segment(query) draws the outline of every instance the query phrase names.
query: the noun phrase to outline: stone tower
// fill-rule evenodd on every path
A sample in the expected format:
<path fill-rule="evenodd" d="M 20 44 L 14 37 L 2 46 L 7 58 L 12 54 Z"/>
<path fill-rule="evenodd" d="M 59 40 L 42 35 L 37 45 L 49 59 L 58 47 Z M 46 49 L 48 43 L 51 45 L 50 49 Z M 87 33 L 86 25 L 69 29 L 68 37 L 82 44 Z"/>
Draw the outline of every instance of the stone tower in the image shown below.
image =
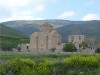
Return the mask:
<path fill-rule="evenodd" d="M 68 36 L 68 42 L 70 42 L 74 44 L 77 49 L 79 49 L 79 45 L 83 42 L 85 41 L 85 39 L 84 35 L 72 35 Z"/>
<path fill-rule="evenodd" d="M 30 37 L 30 50 L 43 50 L 55 48 L 57 47 L 57 45 L 61 44 L 61 37 L 58 32 L 57 33 L 54 29 L 53 31 L 53 26 L 48 23 L 46 23 L 40 26 L 40 32 L 34 32 Z"/>

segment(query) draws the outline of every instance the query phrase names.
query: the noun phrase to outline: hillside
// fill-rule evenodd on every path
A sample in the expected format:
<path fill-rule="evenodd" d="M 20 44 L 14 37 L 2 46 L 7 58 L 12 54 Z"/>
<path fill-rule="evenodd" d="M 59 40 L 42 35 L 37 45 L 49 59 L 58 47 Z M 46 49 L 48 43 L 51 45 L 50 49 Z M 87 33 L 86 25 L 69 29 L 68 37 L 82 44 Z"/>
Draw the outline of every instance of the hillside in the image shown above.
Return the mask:
<path fill-rule="evenodd" d="M 19 20 L 15 21 L 11 21 L 1 23 L 4 24 L 7 26 L 12 27 L 12 28 L 22 32 L 28 36 L 30 36 L 33 32 L 38 31 L 39 31 L 39 26 L 44 23 L 46 22 L 52 24 L 57 31 L 62 35 L 62 39 L 64 43 L 65 41 L 66 43 L 68 35 L 77 34 L 82 34 L 88 36 L 96 36 L 98 40 L 99 38 L 100 40 L 100 20 L 86 21 L 74 21 L 64 20 L 60 20 L 52 19 L 54 20 L 50 19 L 52 20 L 33 20 L 35 21 L 31 20 L 23 20 L 17 21 Z"/>
<path fill-rule="evenodd" d="M 0 25 L 0 49 L 7 50 L 11 50 L 11 48 L 16 48 L 18 44 L 22 42 L 23 43 L 24 42 L 25 43 L 30 42 L 27 40 L 29 40 L 24 34 L 19 31 L 16 30 L 12 28 L 8 27 L 4 25 Z"/>
<path fill-rule="evenodd" d="M 0 24 L 0 35 L 3 34 L 1 35 L 11 36 L 20 37 L 24 37 L 25 35 L 25 34 L 13 28 L 6 26 L 2 24 Z"/>
<path fill-rule="evenodd" d="M 31 20 L 19 20 L 17 21 L 13 21 L 3 22 L 2 24 L 6 25 L 7 26 L 11 27 L 24 33 L 29 36 L 34 32 L 36 31 L 40 31 L 39 30 L 40 25 L 46 22 L 51 24 L 55 27 L 53 28 L 57 28 L 71 23 L 71 21 L 65 20 L 33 20 L 35 21 Z"/>
<path fill-rule="evenodd" d="M 74 25 L 76 24 L 70 24 L 67 26 L 63 26 L 55 29 L 62 35 L 62 38 L 63 42 L 67 41 L 67 37 L 70 35 L 75 35 L 79 34 L 89 36 L 95 36 L 99 41 L 100 39 L 100 21 L 89 21 L 81 23 Z"/>

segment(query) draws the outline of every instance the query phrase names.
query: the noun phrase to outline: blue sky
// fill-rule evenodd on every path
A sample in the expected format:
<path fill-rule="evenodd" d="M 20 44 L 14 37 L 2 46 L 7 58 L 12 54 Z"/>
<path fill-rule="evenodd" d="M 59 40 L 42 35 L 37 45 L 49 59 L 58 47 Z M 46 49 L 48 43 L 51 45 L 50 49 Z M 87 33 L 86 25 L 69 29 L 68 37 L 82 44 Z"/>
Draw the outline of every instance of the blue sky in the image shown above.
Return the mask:
<path fill-rule="evenodd" d="M 15 20 L 36 20 L 51 19 L 59 19 L 70 20 L 77 21 L 84 20 L 82 21 L 91 20 L 100 20 L 100 0 L 0 0 L 0 22 Z"/>

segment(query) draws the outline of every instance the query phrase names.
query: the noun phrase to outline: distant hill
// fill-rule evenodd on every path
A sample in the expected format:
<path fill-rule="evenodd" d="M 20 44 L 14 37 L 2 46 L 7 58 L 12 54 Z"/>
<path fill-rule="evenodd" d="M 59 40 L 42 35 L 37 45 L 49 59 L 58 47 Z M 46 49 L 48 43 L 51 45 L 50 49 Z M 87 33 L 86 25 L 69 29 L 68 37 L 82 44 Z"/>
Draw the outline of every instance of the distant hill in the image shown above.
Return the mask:
<path fill-rule="evenodd" d="M 24 43 L 22 42 L 26 43 L 29 42 L 29 39 L 21 32 L 10 27 L 6 26 L 2 24 L 0 24 L 0 49 L 7 50 L 11 50 L 11 48 L 16 48 L 19 43 Z"/>
<path fill-rule="evenodd" d="M 52 24 L 54 26 L 55 30 L 57 30 L 62 36 L 63 43 L 64 42 L 68 41 L 67 40 L 68 35 L 79 34 L 83 35 L 81 34 L 88 36 L 94 36 L 98 38 L 96 39 L 100 39 L 100 20 L 86 21 L 74 21 L 64 20 L 60 20 L 52 19 L 54 20 L 50 19 L 52 20 L 21 20 L 17 21 L 19 20 L 15 21 L 11 21 L 0 23 L 3 24 L 9 27 L 13 27 L 12 28 L 24 33 L 25 34 L 28 36 L 30 36 L 33 32 L 38 31 L 39 31 L 39 29 L 40 25 L 41 25 L 46 22 Z"/>
<path fill-rule="evenodd" d="M 3 24 L 7 26 L 11 27 L 24 33 L 29 36 L 34 32 L 36 31 L 40 31 L 39 30 L 40 25 L 41 25 L 46 22 L 51 24 L 55 27 L 54 28 L 62 27 L 63 26 L 71 23 L 71 21 L 65 20 L 20 20 L 16 21 L 11 21 L 0 23 Z"/>
<path fill-rule="evenodd" d="M 70 24 L 66 26 L 63 26 L 55 29 L 62 35 L 62 38 L 63 42 L 67 41 L 67 37 L 70 35 L 75 35 L 79 34 L 89 36 L 95 36 L 99 41 L 100 39 L 100 21 L 84 21 L 84 22 L 77 24 Z"/>
<path fill-rule="evenodd" d="M 25 34 L 13 28 L 6 26 L 2 24 L 0 24 L 0 35 L 12 36 L 19 37 L 24 37 L 25 35 Z"/>

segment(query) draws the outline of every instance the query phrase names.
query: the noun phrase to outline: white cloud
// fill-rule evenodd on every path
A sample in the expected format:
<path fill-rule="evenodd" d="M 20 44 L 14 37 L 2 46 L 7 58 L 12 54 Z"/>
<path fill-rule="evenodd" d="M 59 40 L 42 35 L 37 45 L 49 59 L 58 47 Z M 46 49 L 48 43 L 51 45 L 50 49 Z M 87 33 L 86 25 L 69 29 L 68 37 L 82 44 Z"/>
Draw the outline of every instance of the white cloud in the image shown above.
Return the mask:
<path fill-rule="evenodd" d="M 44 20 L 44 18 L 40 18 L 31 16 L 30 15 L 28 16 L 16 16 L 18 17 L 13 16 L 8 18 L 0 19 L 0 22 L 10 21 L 17 20 Z"/>
<path fill-rule="evenodd" d="M 1 0 L 0 3 L 1 4 L 11 7 L 19 7 L 27 5 L 29 2 L 29 0 Z"/>
<path fill-rule="evenodd" d="M 96 14 L 88 14 L 82 18 L 83 21 L 96 20 L 100 20 L 100 16 Z"/>
<path fill-rule="evenodd" d="M 35 15 L 39 13 L 44 11 L 47 4 L 53 3 L 57 0 L 0 0 L 0 22 L 5 21 L 14 20 L 16 20 L 27 19 L 25 20 L 29 19 L 27 20 L 31 19 L 29 20 L 34 19 L 44 19 L 42 18 L 37 18 L 34 16 L 32 15 Z"/>
<path fill-rule="evenodd" d="M 75 16 L 77 14 L 73 11 L 67 11 L 69 12 L 65 12 L 61 14 L 58 18 L 64 19 L 65 18 Z"/>

